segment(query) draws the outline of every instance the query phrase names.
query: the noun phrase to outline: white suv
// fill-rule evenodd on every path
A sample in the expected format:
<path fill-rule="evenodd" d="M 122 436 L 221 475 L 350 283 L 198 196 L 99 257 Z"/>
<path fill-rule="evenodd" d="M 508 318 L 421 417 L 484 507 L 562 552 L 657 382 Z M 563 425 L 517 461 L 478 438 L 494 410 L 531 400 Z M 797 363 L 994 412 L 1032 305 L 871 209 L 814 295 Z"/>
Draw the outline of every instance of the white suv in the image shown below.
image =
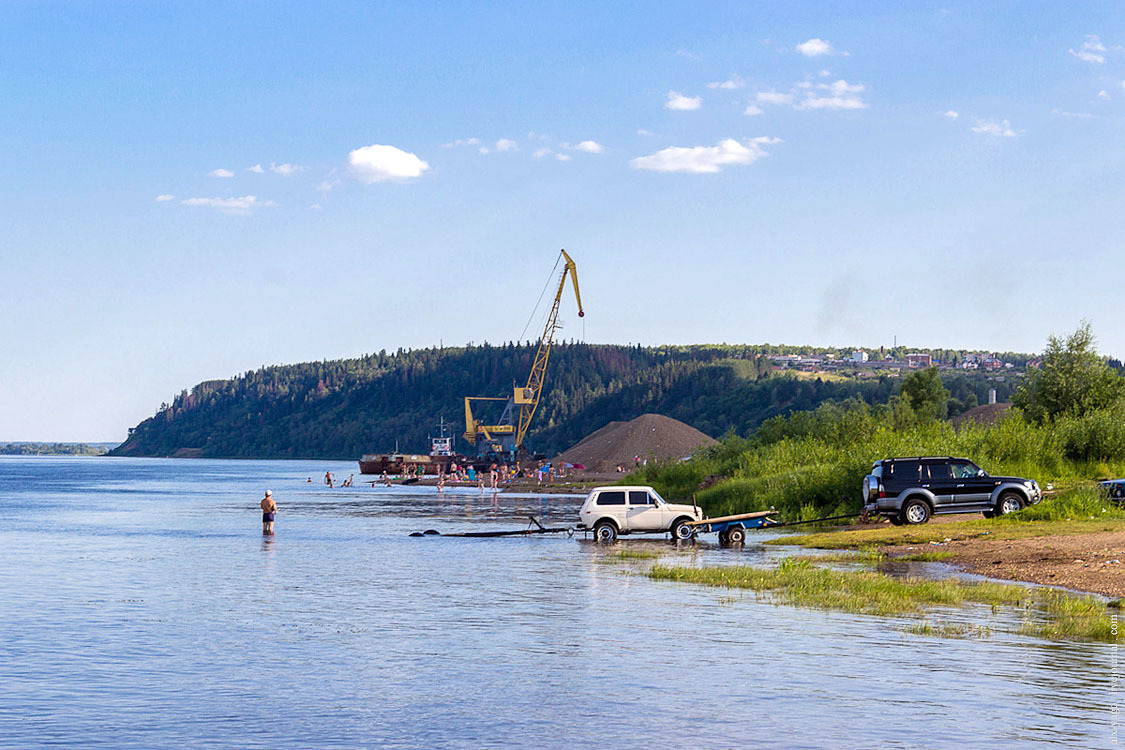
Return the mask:
<path fill-rule="evenodd" d="M 615 541 L 619 534 L 671 532 L 674 538 L 685 539 L 692 537 L 692 529 L 686 522 L 702 520 L 703 514 L 699 508 L 689 505 L 666 503 L 651 486 L 608 486 L 595 488 L 590 492 L 579 512 L 578 529 L 593 530 L 596 540 L 607 543 Z"/>

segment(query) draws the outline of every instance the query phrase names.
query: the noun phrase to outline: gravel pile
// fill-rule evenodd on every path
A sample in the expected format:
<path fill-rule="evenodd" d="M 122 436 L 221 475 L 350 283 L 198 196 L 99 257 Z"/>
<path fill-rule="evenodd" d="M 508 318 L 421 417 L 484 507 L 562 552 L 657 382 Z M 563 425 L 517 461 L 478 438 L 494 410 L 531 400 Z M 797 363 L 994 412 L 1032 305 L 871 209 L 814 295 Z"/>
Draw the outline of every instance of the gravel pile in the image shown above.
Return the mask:
<path fill-rule="evenodd" d="M 717 441 L 691 426 L 672 418 L 656 414 L 645 414 L 627 422 L 614 421 L 594 432 L 561 454 L 556 460 L 585 466 L 587 470 L 595 472 L 613 472 L 618 465 L 630 471 L 634 468 L 635 458 L 661 461 L 678 460 L 689 455 L 702 446 L 714 445 Z"/>

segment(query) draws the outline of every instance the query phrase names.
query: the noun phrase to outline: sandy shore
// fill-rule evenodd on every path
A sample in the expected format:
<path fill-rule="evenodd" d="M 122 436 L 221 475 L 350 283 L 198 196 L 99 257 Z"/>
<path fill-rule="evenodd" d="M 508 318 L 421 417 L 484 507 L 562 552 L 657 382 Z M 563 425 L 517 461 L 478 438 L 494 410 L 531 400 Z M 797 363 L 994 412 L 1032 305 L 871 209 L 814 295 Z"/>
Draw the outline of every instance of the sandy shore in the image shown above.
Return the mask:
<path fill-rule="evenodd" d="M 939 549 L 953 553 L 947 561 L 963 570 L 993 578 L 1054 585 L 1116 597 L 1125 597 L 1125 532 L 1059 535 L 995 541 L 979 539 L 952 540 L 939 547 L 928 545 L 901 545 L 882 548 L 889 556 Z"/>

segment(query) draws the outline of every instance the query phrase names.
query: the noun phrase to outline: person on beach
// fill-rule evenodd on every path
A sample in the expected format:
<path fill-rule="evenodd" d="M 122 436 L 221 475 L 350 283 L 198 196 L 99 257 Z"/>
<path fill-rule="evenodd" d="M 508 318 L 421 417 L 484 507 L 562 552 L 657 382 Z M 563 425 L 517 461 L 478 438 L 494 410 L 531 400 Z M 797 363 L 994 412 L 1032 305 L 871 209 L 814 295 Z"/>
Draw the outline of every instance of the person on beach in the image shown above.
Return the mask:
<path fill-rule="evenodd" d="M 335 487 L 334 486 L 332 475 L 330 471 L 326 471 L 325 476 L 325 484 L 331 488 Z"/>
<path fill-rule="evenodd" d="M 498 474 L 497 470 L 493 464 L 493 467 L 490 471 L 490 481 L 491 489 L 495 492 L 497 488 Z"/>
<path fill-rule="evenodd" d="M 263 512 L 262 519 L 264 535 L 272 535 L 275 516 L 277 509 L 276 503 L 272 497 L 272 492 L 267 489 L 263 498 L 260 502 L 260 506 Z"/>

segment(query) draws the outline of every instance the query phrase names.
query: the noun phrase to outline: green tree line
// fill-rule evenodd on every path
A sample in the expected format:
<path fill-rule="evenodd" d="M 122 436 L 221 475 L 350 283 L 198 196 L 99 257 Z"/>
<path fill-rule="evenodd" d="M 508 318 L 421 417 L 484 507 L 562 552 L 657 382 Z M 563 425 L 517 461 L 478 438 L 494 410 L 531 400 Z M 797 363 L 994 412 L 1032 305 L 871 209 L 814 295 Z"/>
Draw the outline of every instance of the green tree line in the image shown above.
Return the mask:
<path fill-rule="evenodd" d="M 397 444 L 402 451 L 425 452 L 442 416 L 457 435 L 463 430 L 463 396 L 507 396 L 513 385 L 525 383 L 536 349 L 533 344 L 510 344 L 381 352 L 360 358 L 266 367 L 229 379 L 204 382 L 184 391 L 130 431 L 128 438 L 112 455 L 165 456 L 190 448 L 207 457 L 277 458 L 354 458 L 364 453 L 389 451 Z M 544 394 L 526 443 L 532 451 L 556 454 L 607 423 L 654 411 L 681 420 L 711 435 L 748 434 L 767 419 L 851 398 L 869 404 L 885 404 L 896 394 L 897 377 L 823 381 L 773 373 L 767 355 L 769 347 L 714 345 L 651 347 L 573 343 L 557 343 L 552 352 Z M 997 387 L 1002 401 L 1012 392 L 1013 380 L 989 380 L 981 373 L 951 373 L 942 375 L 956 411 L 984 402 L 989 387 Z M 499 404 L 494 414 L 478 414 L 486 419 L 499 417 Z M 468 445 L 459 438 L 458 449 L 468 451 Z"/>

